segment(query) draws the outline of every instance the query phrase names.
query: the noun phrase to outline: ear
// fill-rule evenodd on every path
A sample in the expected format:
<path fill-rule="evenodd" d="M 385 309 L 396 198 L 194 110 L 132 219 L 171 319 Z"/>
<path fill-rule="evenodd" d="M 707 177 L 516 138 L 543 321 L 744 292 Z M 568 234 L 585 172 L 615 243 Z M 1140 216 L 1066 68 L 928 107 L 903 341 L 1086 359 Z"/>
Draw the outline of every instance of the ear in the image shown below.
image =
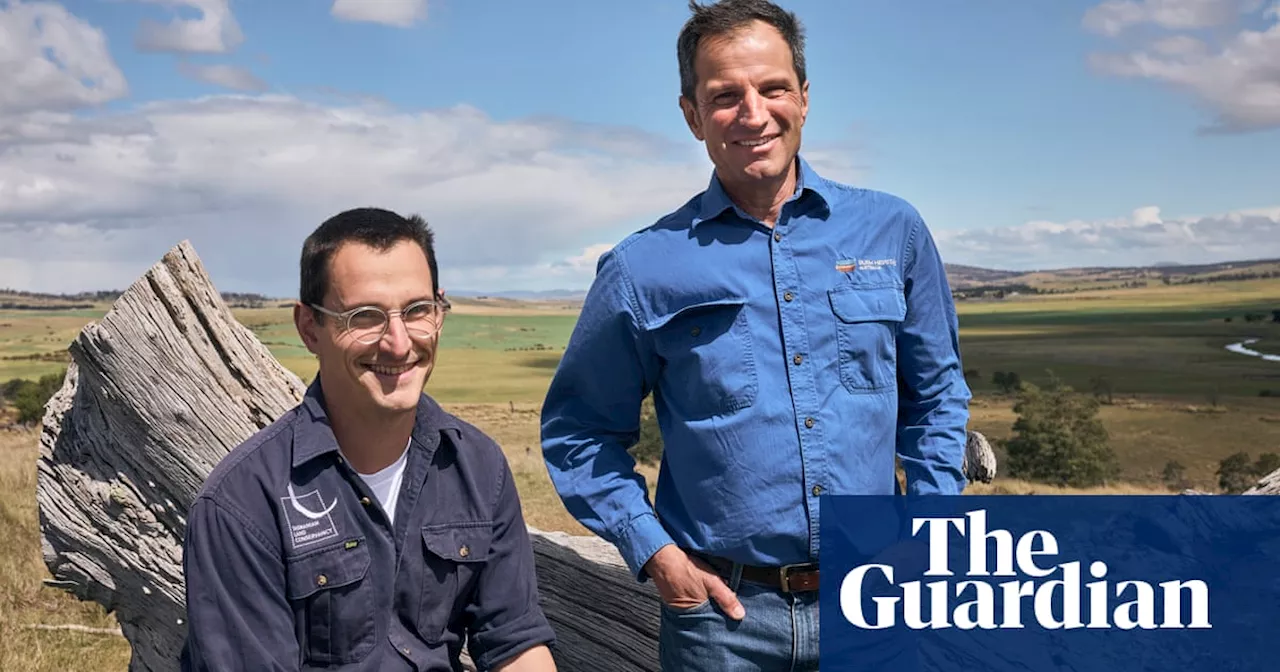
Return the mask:
<path fill-rule="evenodd" d="M 700 121 L 697 115 L 696 103 L 687 99 L 683 95 L 679 97 L 679 104 L 687 124 L 691 132 L 696 139 L 701 142 L 705 139 L 701 130 Z"/>
<path fill-rule="evenodd" d="M 318 354 L 317 349 L 320 337 L 319 332 L 321 326 L 315 321 L 314 311 L 297 301 L 293 307 L 293 317 L 296 330 L 305 347 L 313 354 Z"/>
<path fill-rule="evenodd" d="M 802 116 L 802 125 L 807 118 L 807 114 L 809 107 L 809 81 L 806 79 L 802 86 L 801 106 Z"/>

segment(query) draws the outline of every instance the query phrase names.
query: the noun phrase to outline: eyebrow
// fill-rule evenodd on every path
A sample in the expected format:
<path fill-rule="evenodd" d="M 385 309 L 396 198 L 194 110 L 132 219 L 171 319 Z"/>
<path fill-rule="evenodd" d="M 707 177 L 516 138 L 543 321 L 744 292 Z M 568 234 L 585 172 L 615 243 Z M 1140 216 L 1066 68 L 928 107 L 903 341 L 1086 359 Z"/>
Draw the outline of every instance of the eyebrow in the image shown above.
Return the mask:
<path fill-rule="evenodd" d="M 396 308 L 387 308 L 375 302 L 355 302 L 335 312 L 346 312 L 360 308 L 375 307 L 385 310 L 391 310 L 402 309 L 410 305 L 424 301 L 439 302 L 434 296 L 428 294 L 412 298 Z"/>

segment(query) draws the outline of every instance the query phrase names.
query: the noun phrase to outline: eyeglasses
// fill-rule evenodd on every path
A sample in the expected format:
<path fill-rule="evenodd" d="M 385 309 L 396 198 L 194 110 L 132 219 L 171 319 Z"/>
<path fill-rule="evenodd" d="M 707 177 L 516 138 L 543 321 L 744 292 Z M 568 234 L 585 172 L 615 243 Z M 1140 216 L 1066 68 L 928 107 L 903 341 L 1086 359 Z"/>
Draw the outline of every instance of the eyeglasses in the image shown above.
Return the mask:
<path fill-rule="evenodd" d="M 386 311 L 376 306 L 361 306 L 339 313 L 315 304 L 308 304 L 311 308 L 340 321 L 345 331 L 349 331 L 358 342 L 368 345 L 378 342 L 385 334 L 388 328 L 391 315 L 399 315 L 409 335 L 421 339 L 428 339 L 437 334 L 442 324 L 442 316 L 451 309 L 451 305 L 445 298 L 438 300 L 424 300 L 412 303 L 400 310 Z"/>

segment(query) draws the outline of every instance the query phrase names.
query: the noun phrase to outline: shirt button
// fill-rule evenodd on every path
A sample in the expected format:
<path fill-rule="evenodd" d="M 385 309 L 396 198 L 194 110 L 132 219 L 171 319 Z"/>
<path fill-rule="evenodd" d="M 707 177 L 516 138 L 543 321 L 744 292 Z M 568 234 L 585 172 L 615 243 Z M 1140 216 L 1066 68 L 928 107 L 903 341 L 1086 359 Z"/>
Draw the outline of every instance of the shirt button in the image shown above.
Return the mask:
<path fill-rule="evenodd" d="M 802 363 L 803 359 L 804 358 L 800 355 L 798 354 L 793 357 L 793 361 L 795 365 L 799 365 Z"/>
<path fill-rule="evenodd" d="M 775 242 L 780 242 L 782 235 L 780 232 L 775 232 L 774 237 Z"/>
<path fill-rule="evenodd" d="M 812 489 L 812 493 L 815 497 L 819 496 L 822 492 L 823 488 L 819 485 L 815 485 Z"/>
<path fill-rule="evenodd" d="M 808 417 L 804 423 L 806 428 L 813 428 L 815 424 L 814 418 Z"/>
<path fill-rule="evenodd" d="M 784 293 L 783 297 L 786 302 L 790 302 L 793 300 L 794 296 L 792 292 L 789 291 Z"/>
<path fill-rule="evenodd" d="M 360 503 L 366 507 L 371 505 L 371 500 L 366 496 L 362 496 L 360 500 Z"/>
<path fill-rule="evenodd" d="M 459 550 L 459 555 L 464 558 L 469 556 L 470 553 L 468 545 L 462 545 Z"/>
<path fill-rule="evenodd" d="M 328 584 L 328 580 L 327 575 L 321 574 L 316 577 L 316 582 L 318 586 L 324 586 Z"/>
<path fill-rule="evenodd" d="M 693 327 L 690 332 L 693 337 L 695 337 L 699 336 L 701 332 L 701 328 L 699 327 Z"/>

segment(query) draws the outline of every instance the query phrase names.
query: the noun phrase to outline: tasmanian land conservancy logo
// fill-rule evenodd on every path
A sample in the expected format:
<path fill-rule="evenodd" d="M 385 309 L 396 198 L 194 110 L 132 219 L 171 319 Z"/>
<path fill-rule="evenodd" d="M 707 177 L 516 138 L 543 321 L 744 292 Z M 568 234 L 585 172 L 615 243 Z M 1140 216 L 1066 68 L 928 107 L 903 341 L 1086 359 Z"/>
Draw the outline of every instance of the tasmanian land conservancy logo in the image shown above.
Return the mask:
<path fill-rule="evenodd" d="M 852 568 L 839 585 L 839 606 L 844 619 L 859 629 L 876 630 L 904 626 L 914 630 L 936 630 L 945 628 L 994 630 L 1021 629 L 1032 623 L 1049 630 L 1068 629 L 1210 629 L 1208 584 L 1200 579 L 1160 581 L 1157 585 L 1141 580 L 1109 581 L 1107 564 L 1099 559 L 1086 564 L 1081 561 L 1055 562 L 1060 547 L 1054 533 L 1036 529 L 1016 537 L 1008 529 L 987 529 L 987 510 L 973 510 L 960 517 L 911 517 L 911 534 L 916 545 L 923 536 L 927 550 L 927 569 L 921 574 L 938 579 L 895 582 L 895 566 L 922 566 L 926 553 L 923 547 L 913 561 L 885 564 L 875 561 Z M 953 531 L 966 551 L 968 560 L 959 576 L 952 566 L 951 544 Z M 875 607 L 868 610 L 867 597 Z"/>
<path fill-rule="evenodd" d="M 318 489 L 298 495 L 294 492 L 293 485 L 289 483 L 287 496 L 281 498 L 282 506 L 290 529 L 293 548 L 297 549 L 338 537 L 338 531 L 330 513 L 337 506 L 337 497 L 326 506 Z"/>

